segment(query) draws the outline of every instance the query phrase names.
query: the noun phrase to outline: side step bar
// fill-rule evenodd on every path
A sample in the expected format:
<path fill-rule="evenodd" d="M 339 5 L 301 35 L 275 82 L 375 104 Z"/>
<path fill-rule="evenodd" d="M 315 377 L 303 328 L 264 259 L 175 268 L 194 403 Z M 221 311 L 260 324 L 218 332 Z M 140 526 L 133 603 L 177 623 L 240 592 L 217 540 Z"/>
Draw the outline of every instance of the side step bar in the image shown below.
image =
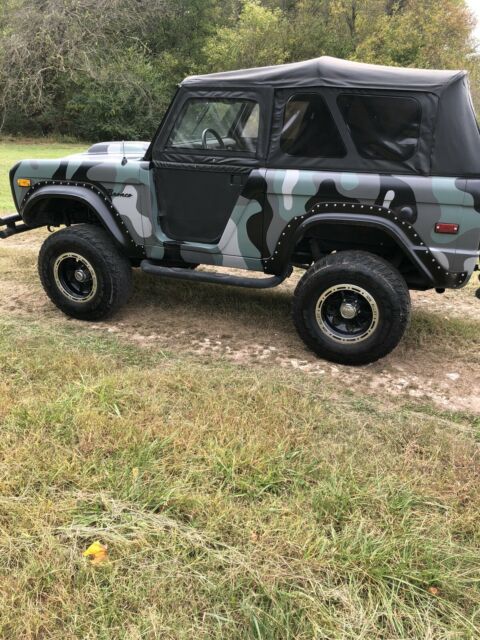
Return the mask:
<path fill-rule="evenodd" d="M 22 219 L 19 214 L 13 214 L 0 219 L 0 227 L 7 227 L 4 229 L 0 229 L 0 239 L 4 239 L 16 234 L 31 230 L 31 228 L 26 225 L 22 223 L 18 225 L 16 223 L 21 221 Z"/>
<path fill-rule="evenodd" d="M 189 269 L 163 266 L 155 264 L 149 260 L 143 260 L 140 265 L 141 269 L 147 273 L 162 277 L 173 279 L 212 283 L 249 288 L 265 289 L 274 287 L 282 283 L 291 272 L 290 270 L 279 276 L 273 276 L 265 278 L 251 278 L 219 273 L 196 271 Z"/>

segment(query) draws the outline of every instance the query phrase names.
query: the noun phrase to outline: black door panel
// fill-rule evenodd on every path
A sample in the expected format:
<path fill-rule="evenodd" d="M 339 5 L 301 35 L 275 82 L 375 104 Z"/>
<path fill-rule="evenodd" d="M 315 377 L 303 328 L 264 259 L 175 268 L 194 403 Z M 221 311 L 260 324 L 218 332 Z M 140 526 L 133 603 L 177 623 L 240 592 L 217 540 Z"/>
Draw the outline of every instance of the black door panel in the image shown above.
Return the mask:
<path fill-rule="evenodd" d="M 177 168 L 155 168 L 156 185 L 159 207 L 160 223 L 165 234 L 175 240 L 197 242 L 212 244 L 218 242 L 224 230 L 249 174 L 228 172 L 223 169 L 217 170 L 209 166 L 209 170 L 194 168 Z"/>

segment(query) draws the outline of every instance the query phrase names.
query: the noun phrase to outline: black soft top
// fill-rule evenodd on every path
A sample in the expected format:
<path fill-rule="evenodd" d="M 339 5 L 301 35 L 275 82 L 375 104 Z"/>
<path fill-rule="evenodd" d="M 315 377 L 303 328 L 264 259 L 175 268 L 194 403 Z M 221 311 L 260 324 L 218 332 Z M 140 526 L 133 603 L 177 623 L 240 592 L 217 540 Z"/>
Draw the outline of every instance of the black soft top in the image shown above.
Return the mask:
<path fill-rule="evenodd" d="M 414 157 L 405 161 L 372 161 L 353 154 L 337 162 L 330 160 L 306 160 L 269 157 L 269 166 L 291 166 L 309 168 L 328 168 L 342 170 L 412 173 L 455 177 L 480 176 L 480 135 L 469 90 L 468 74 L 461 70 L 428 70 L 382 66 L 348 61 L 326 56 L 296 63 L 187 77 L 181 84 L 182 91 L 193 94 L 197 92 L 246 91 L 253 92 L 268 89 L 275 92 L 274 124 L 282 118 L 284 106 L 284 95 L 297 88 L 319 90 L 334 100 L 341 93 L 355 92 L 366 94 L 370 92 L 409 96 L 418 101 L 422 110 L 422 121 L 417 151 Z M 340 117 L 333 106 L 333 114 L 338 123 Z M 275 132 L 272 140 L 275 147 Z"/>
<path fill-rule="evenodd" d="M 393 89 L 406 88 L 413 91 L 427 91 L 439 94 L 448 86 L 462 79 L 468 74 L 464 71 L 427 70 L 384 66 L 348 61 L 327 56 L 295 63 L 193 76 L 187 77 L 181 86 L 194 85 L 201 87 L 210 87 L 269 86 L 280 88 L 322 86 L 327 87 Z"/>

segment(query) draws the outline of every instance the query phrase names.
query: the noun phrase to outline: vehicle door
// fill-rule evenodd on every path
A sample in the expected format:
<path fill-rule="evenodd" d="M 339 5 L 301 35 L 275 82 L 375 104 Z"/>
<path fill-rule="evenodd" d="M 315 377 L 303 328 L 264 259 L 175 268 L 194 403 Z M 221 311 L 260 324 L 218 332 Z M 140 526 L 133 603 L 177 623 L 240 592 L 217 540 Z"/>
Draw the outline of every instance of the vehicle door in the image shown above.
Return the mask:
<path fill-rule="evenodd" d="M 219 241 L 235 206 L 251 172 L 265 160 L 272 93 L 267 89 L 224 91 L 204 90 L 194 91 L 181 89 L 159 137 L 153 146 L 152 156 L 158 205 L 159 224 L 164 234 L 173 241 L 194 243 L 215 244 Z"/>

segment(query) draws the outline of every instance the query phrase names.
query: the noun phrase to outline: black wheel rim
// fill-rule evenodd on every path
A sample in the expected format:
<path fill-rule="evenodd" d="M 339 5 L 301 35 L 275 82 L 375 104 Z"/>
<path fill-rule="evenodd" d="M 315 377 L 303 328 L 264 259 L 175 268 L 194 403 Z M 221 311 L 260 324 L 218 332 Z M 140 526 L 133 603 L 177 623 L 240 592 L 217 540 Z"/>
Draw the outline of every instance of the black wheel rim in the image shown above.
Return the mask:
<path fill-rule="evenodd" d="M 55 281 L 62 294 L 72 301 L 80 303 L 84 303 L 90 300 L 95 296 L 98 285 L 97 279 L 95 271 L 89 261 L 81 255 L 74 253 L 66 253 L 59 256 L 55 261 L 53 268 Z"/>
<path fill-rule="evenodd" d="M 334 341 L 344 343 L 356 343 L 366 340 L 375 330 L 378 325 L 379 317 L 379 311 L 376 301 L 370 293 L 361 287 L 350 284 L 339 284 L 328 289 L 321 294 L 316 304 L 315 313 L 317 323 L 321 331 Z"/>

